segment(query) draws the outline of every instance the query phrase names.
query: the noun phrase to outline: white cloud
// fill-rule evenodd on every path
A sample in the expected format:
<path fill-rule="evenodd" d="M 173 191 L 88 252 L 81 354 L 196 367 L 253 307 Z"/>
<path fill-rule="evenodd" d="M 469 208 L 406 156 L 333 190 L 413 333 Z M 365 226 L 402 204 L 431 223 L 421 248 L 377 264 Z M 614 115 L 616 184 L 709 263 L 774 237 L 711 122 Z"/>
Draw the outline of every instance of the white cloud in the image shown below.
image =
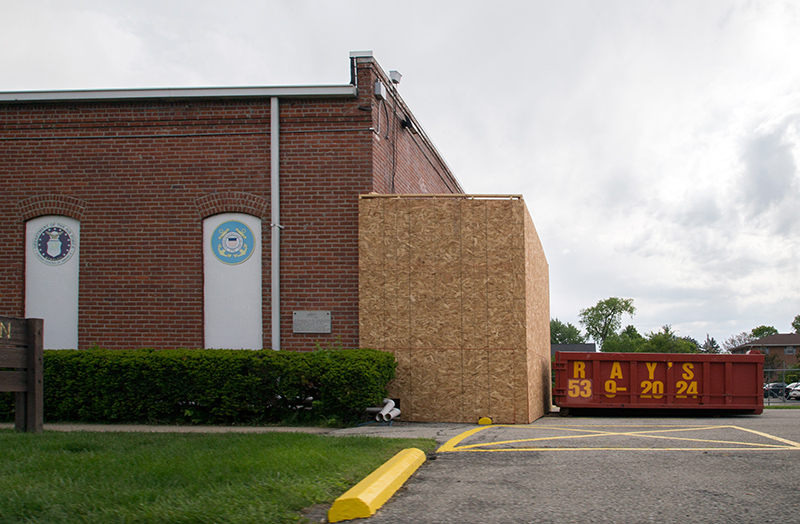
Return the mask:
<path fill-rule="evenodd" d="M 2 89 L 49 89 L 82 88 L 104 86 L 110 77 L 125 84 L 135 79 L 137 69 L 143 62 L 144 43 L 120 24 L 118 18 L 89 9 L 67 9 L 58 4 L 26 4 L 15 4 L 0 20 L 0 42 L 4 50 L 0 63 L 5 73 L 2 83 Z"/>
<path fill-rule="evenodd" d="M 347 52 L 371 48 L 384 67 L 404 72 L 401 92 L 469 193 L 523 193 L 550 261 L 552 316 L 577 324 L 577 311 L 609 296 L 633 297 L 639 310 L 632 322 L 644 332 L 669 323 L 700 340 L 708 332 L 719 340 L 764 323 L 785 331 L 800 308 L 800 250 L 797 232 L 800 224 L 800 90 L 800 6 L 790 0 L 647 2 L 608 0 L 482 2 L 465 0 L 457 4 L 417 0 L 396 4 L 357 0 L 335 2 L 295 1 L 83 1 L 10 4 L 0 22 L 0 43 L 9 51 L 0 57 L 0 90 L 205 85 L 343 84 L 349 81 Z"/>

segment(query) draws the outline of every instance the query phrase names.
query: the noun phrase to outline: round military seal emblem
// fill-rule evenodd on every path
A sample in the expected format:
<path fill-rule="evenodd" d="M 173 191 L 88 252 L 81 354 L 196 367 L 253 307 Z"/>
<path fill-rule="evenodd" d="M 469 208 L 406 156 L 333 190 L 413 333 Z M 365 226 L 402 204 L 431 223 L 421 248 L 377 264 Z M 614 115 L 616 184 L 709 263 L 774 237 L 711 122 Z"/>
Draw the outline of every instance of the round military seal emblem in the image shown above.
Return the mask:
<path fill-rule="evenodd" d="M 212 250 L 216 258 L 224 263 L 233 265 L 245 262 L 252 254 L 255 243 L 254 235 L 249 227 L 240 221 L 233 220 L 225 222 L 217 227 L 212 235 L 211 242 Z"/>
<path fill-rule="evenodd" d="M 34 237 L 34 241 L 33 250 L 39 260 L 48 265 L 60 265 L 66 263 L 73 255 L 77 247 L 75 244 L 75 236 L 71 229 L 67 226 L 58 222 L 52 222 L 45 225 L 38 230 Z"/>

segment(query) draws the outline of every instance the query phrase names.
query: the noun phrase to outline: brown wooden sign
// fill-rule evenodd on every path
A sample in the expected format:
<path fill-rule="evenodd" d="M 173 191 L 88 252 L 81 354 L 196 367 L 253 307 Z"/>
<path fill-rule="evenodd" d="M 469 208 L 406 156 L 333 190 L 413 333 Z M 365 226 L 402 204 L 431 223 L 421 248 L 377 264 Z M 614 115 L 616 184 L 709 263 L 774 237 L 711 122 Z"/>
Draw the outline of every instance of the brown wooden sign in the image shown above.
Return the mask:
<path fill-rule="evenodd" d="M 0 316 L 0 392 L 14 392 L 16 397 L 15 410 L 15 425 L 17 430 L 38 433 L 43 430 L 43 319 L 21 319 Z"/>

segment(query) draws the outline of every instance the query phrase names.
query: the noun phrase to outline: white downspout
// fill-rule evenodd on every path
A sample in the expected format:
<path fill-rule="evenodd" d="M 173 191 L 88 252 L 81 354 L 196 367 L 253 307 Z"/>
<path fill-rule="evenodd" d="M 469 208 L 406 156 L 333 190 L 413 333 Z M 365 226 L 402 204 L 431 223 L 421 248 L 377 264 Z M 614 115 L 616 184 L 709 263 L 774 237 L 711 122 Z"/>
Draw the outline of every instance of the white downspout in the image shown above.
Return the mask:
<path fill-rule="evenodd" d="M 281 350 L 280 313 L 280 231 L 282 227 L 280 223 L 280 186 L 279 181 L 280 149 L 279 124 L 279 97 L 272 97 L 270 109 L 270 137 L 271 183 L 270 187 L 271 199 L 271 294 L 271 348 L 277 351 Z"/>

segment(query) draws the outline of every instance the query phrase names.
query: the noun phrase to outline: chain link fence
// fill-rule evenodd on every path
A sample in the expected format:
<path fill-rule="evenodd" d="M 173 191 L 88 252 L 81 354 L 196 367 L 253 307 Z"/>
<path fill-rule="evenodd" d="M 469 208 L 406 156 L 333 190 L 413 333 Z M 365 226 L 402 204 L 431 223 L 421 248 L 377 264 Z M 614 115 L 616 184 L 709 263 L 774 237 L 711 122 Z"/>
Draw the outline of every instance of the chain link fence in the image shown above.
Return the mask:
<path fill-rule="evenodd" d="M 786 368 L 785 363 L 783 368 L 764 369 L 764 405 L 781 404 L 789 402 L 799 402 L 796 400 L 787 398 L 789 391 L 786 385 L 800 381 L 800 369 L 794 368 Z"/>

